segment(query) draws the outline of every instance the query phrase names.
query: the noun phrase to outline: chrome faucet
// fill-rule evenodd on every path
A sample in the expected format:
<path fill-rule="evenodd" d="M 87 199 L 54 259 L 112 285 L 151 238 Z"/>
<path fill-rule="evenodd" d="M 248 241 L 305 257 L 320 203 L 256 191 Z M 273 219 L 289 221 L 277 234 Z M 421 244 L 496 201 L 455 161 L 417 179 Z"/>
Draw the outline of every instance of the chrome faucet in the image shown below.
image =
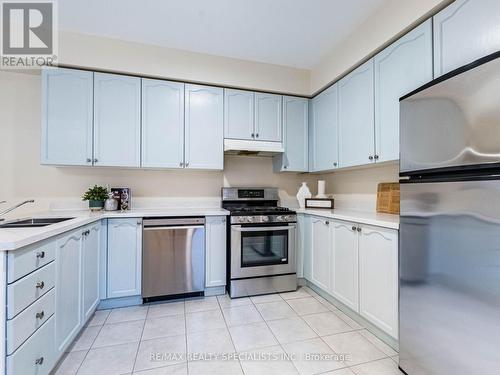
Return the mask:
<path fill-rule="evenodd" d="M 32 199 L 30 199 L 17 204 L 1 212 L 0 211 L 0 216 L 2 216 L 14 210 L 19 207 L 28 203 L 32 203 L 36 202 Z M 0 217 L 0 221 L 4 221 L 5 219 Z M 4 203 L 5 201 L 4 202 L 0 202 L 0 203 Z"/>

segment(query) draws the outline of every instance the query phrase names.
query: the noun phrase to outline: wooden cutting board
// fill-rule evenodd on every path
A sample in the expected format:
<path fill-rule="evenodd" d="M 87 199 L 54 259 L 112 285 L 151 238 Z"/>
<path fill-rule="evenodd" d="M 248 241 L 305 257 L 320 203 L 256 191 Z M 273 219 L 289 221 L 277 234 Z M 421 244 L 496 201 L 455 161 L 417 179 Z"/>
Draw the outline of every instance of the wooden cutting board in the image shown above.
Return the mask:
<path fill-rule="evenodd" d="M 400 187 L 399 183 L 379 183 L 377 191 L 377 212 L 381 213 L 398 214 L 400 213 Z"/>

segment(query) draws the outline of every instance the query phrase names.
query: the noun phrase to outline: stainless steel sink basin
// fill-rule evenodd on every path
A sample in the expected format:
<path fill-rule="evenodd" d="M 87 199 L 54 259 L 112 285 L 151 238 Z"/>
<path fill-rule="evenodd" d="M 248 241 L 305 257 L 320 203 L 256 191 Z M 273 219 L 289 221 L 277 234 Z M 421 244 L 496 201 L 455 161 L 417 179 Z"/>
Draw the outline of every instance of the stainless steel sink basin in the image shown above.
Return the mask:
<path fill-rule="evenodd" d="M 0 228 L 21 228 L 38 227 L 42 227 L 61 222 L 73 219 L 74 218 L 30 218 L 32 219 L 27 219 L 8 222 L 4 224 L 0 225 Z"/>

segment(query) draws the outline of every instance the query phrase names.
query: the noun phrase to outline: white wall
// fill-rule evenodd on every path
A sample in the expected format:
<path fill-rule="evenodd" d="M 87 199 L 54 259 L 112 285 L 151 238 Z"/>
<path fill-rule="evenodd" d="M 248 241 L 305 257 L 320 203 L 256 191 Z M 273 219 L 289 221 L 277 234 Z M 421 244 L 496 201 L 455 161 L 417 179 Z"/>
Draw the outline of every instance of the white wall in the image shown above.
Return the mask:
<path fill-rule="evenodd" d="M 199 199 L 216 199 L 220 197 L 220 187 L 225 186 L 268 186 L 279 187 L 284 195 L 294 196 L 305 175 L 273 173 L 271 158 L 261 157 L 225 156 L 225 171 L 161 170 L 150 170 L 86 167 L 57 167 L 40 165 L 41 109 L 41 75 L 6 72 L 0 72 L 0 111 L 1 115 L 0 174 L 0 201 L 6 199 L 13 201 L 30 198 L 35 198 L 37 202 L 36 210 L 47 209 L 49 204 L 56 201 L 76 201 L 88 187 L 94 184 L 109 184 L 113 186 L 126 186 L 131 188 L 134 197 L 163 198 L 174 198 L 187 197 Z M 316 180 L 317 176 L 306 176 L 307 181 Z"/>
<path fill-rule="evenodd" d="M 310 78 L 307 70 L 204 54 L 148 45 L 68 32 L 61 32 L 59 40 L 59 64 L 115 71 L 126 73 L 228 86 L 279 92 L 302 95 L 308 95 Z"/>
<path fill-rule="evenodd" d="M 389 42 L 394 40 L 419 23 L 453 0 L 391 0 L 363 23 L 340 44 L 331 50 L 318 66 L 314 67 L 311 71 L 310 93 L 315 93 L 336 80 L 349 71 L 360 62 L 373 55 Z"/>

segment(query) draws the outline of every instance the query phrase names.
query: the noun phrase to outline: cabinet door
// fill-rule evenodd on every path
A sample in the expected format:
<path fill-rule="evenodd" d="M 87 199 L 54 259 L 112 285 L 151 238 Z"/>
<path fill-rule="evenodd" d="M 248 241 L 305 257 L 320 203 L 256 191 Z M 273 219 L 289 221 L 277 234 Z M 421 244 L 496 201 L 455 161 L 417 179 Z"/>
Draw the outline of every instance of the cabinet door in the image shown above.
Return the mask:
<path fill-rule="evenodd" d="M 324 219 L 313 217 L 312 220 L 312 234 L 311 238 L 312 248 L 311 273 L 311 281 L 319 287 L 327 291 L 330 289 L 330 279 L 331 271 L 330 273 L 331 259 L 331 237 L 330 222 Z"/>
<path fill-rule="evenodd" d="M 282 96 L 273 94 L 255 93 L 255 140 L 265 141 L 280 142 L 282 141 Z"/>
<path fill-rule="evenodd" d="M 398 338 L 398 232 L 394 230 L 366 226 L 362 226 L 359 242 L 359 252 L 360 260 L 359 264 L 360 274 L 360 314 L 368 320 L 393 337 Z"/>
<path fill-rule="evenodd" d="M 182 168 L 184 161 L 184 84 L 180 83 L 146 79 L 142 79 L 142 157 L 141 164 L 143 167 L 162 168 Z"/>
<path fill-rule="evenodd" d="M 333 253 L 330 265 L 332 270 L 331 279 L 331 293 L 340 301 L 355 311 L 359 311 L 358 300 L 358 233 L 356 224 L 345 222 L 335 222 L 333 225 Z"/>
<path fill-rule="evenodd" d="M 92 165 L 92 138 L 93 116 L 93 73 L 84 71 L 58 68 L 59 69 L 43 69 L 42 74 L 42 129 L 41 164 L 77 165 Z"/>
<path fill-rule="evenodd" d="M 254 126 L 254 93 L 248 91 L 228 89 L 224 89 L 224 138 L 248 140 L 253 140 L 255 135 Z"/>
<path fill-rule="evenodd" d="M 109 298 L 132 296 L 141 295 L 141 272 L 142 250 L 142 223 L 140 219 L 135 218 L 131 219 L 108 219 L 108 260 L 107 264 L 108 270 L 108 277 L 107 281 L 108 285 L 107 296 Z"/>
<path fill-rule="evenodd" d="M 56 258 L 56 277 L 55 290 L 56 294 L 55 323 L 56 350 L 60 353 L 64 351 L 67 347 L 77 335 L 82 325 L 82 302 L 81 273 L 82 229 L 80 229 L 57 239 Z"/>
<path fill-rule="evenodd" d="M 283 99 L 283 129 L 284 135 L 283 140 L 285 152 L 281 155 L 275 156 L 273 162 L 280 161 L 280 165 L 275 166 L 275 170 L 283 171 L 304 172 L 308 172 L 308 99 L 302 98 L 284 96 Z"/>
<path fill-rule="evenodd" d="M 374 162 L 374 89 L 373 58 L 339 81 L 339 159 L 341 167 L 347 167 L 368 164 Z"/>
<path fill-rule="evenodd" d="M 83 321 L 84 323 L 89 319 L 96 308 L 100 300 L 99 295 L 99 291 L 100 287 L 99 283 L 100 261 L 101 227 L 100 222 L 86 227 L 82 250 L 82 272 L 83 276 L 82 281 L 83 309 Z"/>
<path fill-rule="evenodd" d="M 141 78 L 99 73 L 94 73 L 94 165 L 106 166 L 140 167 L 141 132 Z"/>
<path fill-rule="evenodd" d="M 226 216 L 217 216 L 215 217 L 206 217 L 205 225 L 206 253 L 206 287 L 226 286 Z"/>
<path fill-rule="evenodd" d="M 376 144 L 375 161 L 381 161 L 399 160 L 399 98 L 433 79 L 432 55 L 432 28 L 431 19 L 424 23 L 404 36 L 380 53 L 374 58 L 375 74 L 375 138 Z"/>
<path fill-rule="evenodd" d="M 311 282 L 312 278 L 312 217 L 308 215 L 302 215 L 302 220 L 303 226 L 300 222 L 298 225 L 299 237 L 300 241 L 298 246 L 302 248 L 298 250 L 298 258 L 299 260 L 302 252 L 303 271 L 303 275 L 299 276 L 300 267 L 298 270 L 298 277 L 303 277 Z"/>
<path fill-rule="evenodd" d="M 221 88 L 197 85 L 185 85 L 185 168 L 201 169 L 222 170 L 223 166 L 223 89 Z"/>
<path fill-rule="evenodd" d="M 311 140 L 310 144 L 312 160 L 311 167 L 313 172 L 331 170 L 338 167 L 338 84 L 334 84 L 312 100 L 311 127 Z"/>
<path fill-rule="evenodd" d="M 434 73 L 436 77 L 500 50 L 500 2 L 496 0 L 457 0 L 433 17 L 434 29 Z"/>

